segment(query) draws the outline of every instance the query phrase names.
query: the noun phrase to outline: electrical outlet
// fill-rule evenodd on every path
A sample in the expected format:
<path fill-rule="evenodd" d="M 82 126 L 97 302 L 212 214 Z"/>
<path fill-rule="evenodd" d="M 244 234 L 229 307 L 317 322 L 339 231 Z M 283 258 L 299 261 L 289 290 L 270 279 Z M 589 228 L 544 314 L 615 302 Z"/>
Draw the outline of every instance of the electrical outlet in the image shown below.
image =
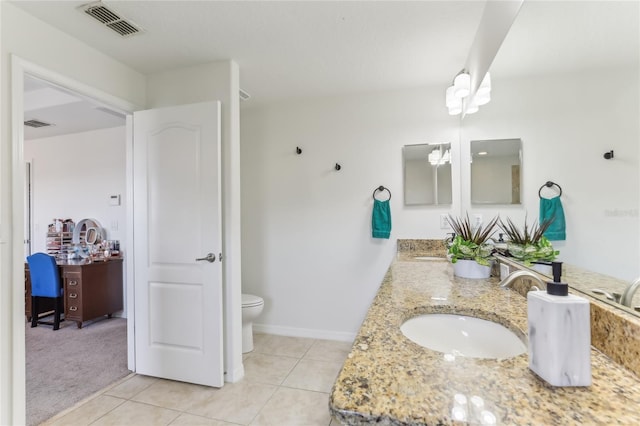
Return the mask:
<path fill-rule="evenodd" d="M 440 214 L 440 229 L 442 229 L 446 230 L 451 229 L 450 225 L 447 219 L 448 219 L 448 215 L 446 214 Z"/>
<path fill-rule="evenodd" d="M 474 214 L 473 227 L 476 228 L 480 227 L 482 225 L 483 221 L 482 215 L 480 214 Z"/>

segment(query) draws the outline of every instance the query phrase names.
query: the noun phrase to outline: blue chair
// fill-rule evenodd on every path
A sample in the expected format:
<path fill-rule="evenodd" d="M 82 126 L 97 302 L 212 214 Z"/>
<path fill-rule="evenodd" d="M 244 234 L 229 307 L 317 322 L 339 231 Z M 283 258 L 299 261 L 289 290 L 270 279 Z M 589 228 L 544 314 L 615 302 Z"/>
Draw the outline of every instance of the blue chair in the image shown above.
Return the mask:
<path fill-rule="evenodd" d="M 31 301 L 32 305 L 31 316 L 31 327 L 37 327 L 37 323 L 53 325 L 53 330 L 58 330 L 61 319 L 59 319 L 64 308 L 63 291 L 59 270 L 55 258 L 45 253 L 36 253 L 27 257 L 29 268 L 31 283 Z M 41 298 L 47 298 L 54 299 L 54 322 L 39 321 L 39 303 Z"/>

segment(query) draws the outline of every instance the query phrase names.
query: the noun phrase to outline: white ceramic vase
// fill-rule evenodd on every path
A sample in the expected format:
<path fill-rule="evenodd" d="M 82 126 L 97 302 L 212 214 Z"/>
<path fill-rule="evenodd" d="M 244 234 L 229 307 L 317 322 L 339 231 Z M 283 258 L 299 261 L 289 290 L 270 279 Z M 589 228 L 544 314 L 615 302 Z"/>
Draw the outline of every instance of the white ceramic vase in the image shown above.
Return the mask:
<path fill-rule="evenodd" d="M 478 264 L 475 260 L 457 260 L 457 262 L 453 264 L 454 271 L 454 275 L 462 278 L 479 279 L 486 279 L 490 277 L 491 271 L 491 266 L 487 266 Z"/>

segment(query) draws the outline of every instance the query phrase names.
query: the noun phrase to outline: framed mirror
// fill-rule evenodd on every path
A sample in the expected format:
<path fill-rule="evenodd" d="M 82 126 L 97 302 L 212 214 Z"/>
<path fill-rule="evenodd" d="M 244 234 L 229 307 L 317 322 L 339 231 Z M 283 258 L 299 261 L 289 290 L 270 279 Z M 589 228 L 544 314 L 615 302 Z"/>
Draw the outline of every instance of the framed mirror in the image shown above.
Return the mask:
<path fill-rule="evenodd" d="M 404 204 L 408 206 L 417 205 L 450 205 L 452 200 L 451 143 L 443 144 L 428 144 L 406 145 L 403 148 L 404 199 Z"/>
<path fill-rule="evenodd" d="M 519 139 L 495 139 L 493 140 L 471 140 L 470 145 L 470 173 L 471 203 L 486 205 L 517 205 L 521 204 L 521 195 L 522 141 Z"/>

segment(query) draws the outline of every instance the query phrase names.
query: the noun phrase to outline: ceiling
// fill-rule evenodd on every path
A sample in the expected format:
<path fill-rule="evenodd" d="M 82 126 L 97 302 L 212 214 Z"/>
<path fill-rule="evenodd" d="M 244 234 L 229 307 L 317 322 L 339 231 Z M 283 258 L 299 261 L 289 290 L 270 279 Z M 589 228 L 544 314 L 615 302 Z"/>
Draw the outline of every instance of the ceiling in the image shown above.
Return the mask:
<path fill-rule="evenodd" d="M 243 107 L 290 99 L 439 85 L 444 89 L 464 65 L 483 11 L 484 1 L 136 1 L 103 1 L 108 7 L 143 28 L 143 33 L 125 38 L 101 25 L 78 8 L 88 1 L 14 1 L 16 6 L 144 74 L 232 58 L 239 64 L 241 88 L 251 95 L 251 100 L 243 102 Z M 496 73 L 503 76 L 556 72 L 628 61 L 630 56 L 637 60 L 638 18 L 638 2 L 531 2 L 525 3 L 491 70 L 495 80 Z M 29 111 L 35 118 L 45 120 L 54 107 Z M 47 89 L 34 84 L 25 88 L 46 96 Z M 82 103 L 66 102 L 61 105 L 63 109 L 80 107 Z M 55 130 L 63 130 L 60 122 Z"/>

